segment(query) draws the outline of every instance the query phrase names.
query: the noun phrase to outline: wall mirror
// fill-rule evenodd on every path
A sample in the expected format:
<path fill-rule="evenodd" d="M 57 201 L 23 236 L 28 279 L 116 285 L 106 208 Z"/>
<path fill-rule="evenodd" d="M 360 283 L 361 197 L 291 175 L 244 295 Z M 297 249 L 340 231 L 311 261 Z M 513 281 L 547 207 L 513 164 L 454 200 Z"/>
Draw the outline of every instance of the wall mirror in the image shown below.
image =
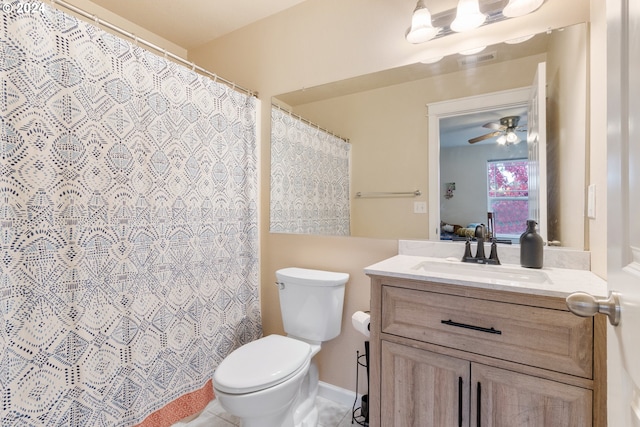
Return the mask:
<path fill-rule="evenodd" d="M 584 194 L 586 170 L 587 98 L 587 65 L 588 37 L 587 24 L 578 24 L 565 28 L 547 31 L 517 44 L 502 43 L 487 47 L 479 53 L 469 55 L 453 54 L 431 64 L 419 63 L 276 96 L 273 101 L 284 108 L 349 140 L 351 161 L 350 194 L 350 232 L 351 236 L 399 239 L 434 239 L 434 231 L 440 224 L 440 206 L 432 206 L 434 197 L 441 202 L 446 196 L 445 182 L 440 182 L 440 163 L 434 160 L 429 148 L 438 143 L 431 138 L 427 105 L 454 99 L 531 87 L 538 63 L 547 62 L 547 192 L 540 197 L 546 197 L 549 240 L 557 241 L 561 246 L 584 249 Z M 409 193 L 409 195 L 373 197 L 356 197 L 356 193 Z M 480 124 L 474 132 L 478 135 L 487 130 Z M 446 125 L 455 130 L 457 124 L 453 120 Z M 464 169 L 465 165 L 461 161 L 457 168 Z"/>

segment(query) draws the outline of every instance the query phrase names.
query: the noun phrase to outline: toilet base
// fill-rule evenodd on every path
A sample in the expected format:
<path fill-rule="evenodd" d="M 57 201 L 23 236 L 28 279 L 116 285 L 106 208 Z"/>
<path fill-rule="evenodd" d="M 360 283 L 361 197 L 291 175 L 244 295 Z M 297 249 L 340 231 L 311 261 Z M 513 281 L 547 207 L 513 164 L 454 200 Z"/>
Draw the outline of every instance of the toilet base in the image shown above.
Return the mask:
<path fill-rule="evenodd" d="M 307 372 L 302 382 L 298 395 L 290 408 L 286 412 L 255 418 L 242 418 L 241 423 L 241 427 L 265 427 L 269 426 L 286 427 L 317 427 L 319 418 L 319 412 L 316 404 L 316 400 L 319 386 L 319 374 L 317 365 L 312 358 Z"/>
<path fill-rule="evenodd" d="M 293 422 L 294 427 L 316 427 L 317 425 L 319 416 L 316 401 L 319 385 L 319 374 L 317 365 L 314 358 L 312 359 L 306 376 L 301 385 L 300 392 L 296 401 L 293 406 Z"/>
<path fill-rule="evenodd" d="M 288 380 L 273 387 L 260 391 L 244 394 L 230 394 L 217 389 L 214 382 L 214 391 L 220 404 L 227 412 L 240 418 L 242 427 L 294 427 L 292 408 L 298 398 L 301 384 L 308 379 L 309 360 L 301 370 Z"/>

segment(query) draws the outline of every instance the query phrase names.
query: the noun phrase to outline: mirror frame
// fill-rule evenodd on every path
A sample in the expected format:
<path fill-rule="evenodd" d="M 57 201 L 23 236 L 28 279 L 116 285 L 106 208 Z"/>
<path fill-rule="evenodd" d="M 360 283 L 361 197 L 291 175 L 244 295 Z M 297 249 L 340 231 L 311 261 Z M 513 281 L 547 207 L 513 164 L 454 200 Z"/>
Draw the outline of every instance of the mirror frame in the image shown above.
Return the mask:
<path fill-rule="evenodd" d="M 441 197 L 440 166 L 440 119 L 499 109 L 526 106 L 529 101 L 532 87 L 524 87 L 515 89 L 427 104 L 428 128 L 428 141 L 429 193 L 428 197 L 429 203 L 429 240 L 440 241 L 440 203 Z M 546 224 L 547 218 L 546 193 L 543 201 L 541 201 L 540 212 L 540 224 Z M 546 172 L 539 178 L 546 180 Z M 543 240 L 547 239 L 545 226 Z"/>

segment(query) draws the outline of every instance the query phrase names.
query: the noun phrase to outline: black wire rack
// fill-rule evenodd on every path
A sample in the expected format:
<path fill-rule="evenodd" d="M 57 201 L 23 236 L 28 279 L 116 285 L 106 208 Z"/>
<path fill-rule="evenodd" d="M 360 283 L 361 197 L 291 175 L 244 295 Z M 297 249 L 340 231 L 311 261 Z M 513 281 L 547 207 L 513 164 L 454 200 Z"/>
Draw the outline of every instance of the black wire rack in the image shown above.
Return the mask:
<path fill-rule="evenodd" d="M 352 420 L 351 424 L 357 424 L 363 426 L 369 426 L 369 420 L 368 390 L 369 386 L 369 341 L 365 341 L 365 353 L 361 355 L 359 351 L 356 352 L 356 396 L 352 408 Z M 357 407 L 358 399 L 359 369 L 361 367 L 365 367 L 367 374 L 367 392 L 361 396 L 361 406 Z"/>

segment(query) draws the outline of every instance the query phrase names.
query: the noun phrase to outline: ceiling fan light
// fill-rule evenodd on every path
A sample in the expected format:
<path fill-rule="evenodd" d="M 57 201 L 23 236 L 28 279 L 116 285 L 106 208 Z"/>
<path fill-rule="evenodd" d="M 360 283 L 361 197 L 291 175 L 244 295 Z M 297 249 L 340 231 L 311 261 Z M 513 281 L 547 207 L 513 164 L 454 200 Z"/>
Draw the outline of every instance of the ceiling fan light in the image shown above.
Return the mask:
<path fill-rule="evenodd" d="M 457 32 L 462 32 L 471 30 L 480 26 L 486 21 L 486 15 L 481 13 L 479 9 L 479 0 L 459 0 L 457 8 L 456 17 L 450 26 L 451 30 Z"/>
<path fill-rule="evenodd" d="M 509 0 L 509 3 L 505 7 L 502 12 L 503 16 L 510 18 L 522 16 L 526 15 L 538 9 L 544 2 L 544 0 Z"/>
<path fill-rule="evenodd" d="M 431 14 L 424 4 L 424 0 L 418 0 L 417 4 L 412 16 L 412 23 L 406 34 L 406 38 L 410 43 L 417 44 L 425 42 L 435 37 L 440 29 L 433 27 L 432 22 Z"/>
<path fill-rule="evenodd" d="M 520 142 L 520 139 L 517 134 L 513 131 L 508 131 L 505 138 L 507 143 L 513 144 L 514 143 Z"/>
<path fill-rule="evenodd" d="M 504 134 L 500 136 L 496 139 L 497 143 L 501 145 L 505 145 L 507 141 L 506 137 Z"/>

